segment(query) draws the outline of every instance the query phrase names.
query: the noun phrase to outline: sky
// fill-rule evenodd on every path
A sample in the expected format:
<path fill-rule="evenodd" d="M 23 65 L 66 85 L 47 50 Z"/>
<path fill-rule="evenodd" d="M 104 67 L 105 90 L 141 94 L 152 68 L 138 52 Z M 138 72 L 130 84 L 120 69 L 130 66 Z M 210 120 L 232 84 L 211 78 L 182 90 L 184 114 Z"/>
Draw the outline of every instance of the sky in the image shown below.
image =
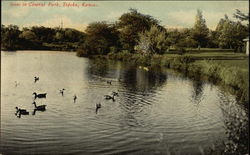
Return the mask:
<path fill-rule="evenodd" d="M 161 25 L 165 26 L 167 28 L 190 28 L 194 25 L 197 9 L 201 10 L 204 18 L 208 27 L 209 28 L 214 30 L 220 19 L 226 14 L 228 15 L 230 19 L 234 20 L 233 15 L 236 11 L 234 10 L 238 9 L 245 13 L 249 12 L 249 1 L 57 1 L 53 1 L 1 1 L 2 11 L 1 18 L 2 24 L 7 25 L 12 24 L 17 25 L 21 28 L 25 27 L 36 26 L 57 27 L 63 23 L 63 27 L 73 28 L 84 31 L 88 24 L 92 22 L 102 21 L 113 22 L 117 21 L 121 15 L 129 11 L 130 8 L 136 9 L 141 13 L 149 15 L 159 20 Z"/>

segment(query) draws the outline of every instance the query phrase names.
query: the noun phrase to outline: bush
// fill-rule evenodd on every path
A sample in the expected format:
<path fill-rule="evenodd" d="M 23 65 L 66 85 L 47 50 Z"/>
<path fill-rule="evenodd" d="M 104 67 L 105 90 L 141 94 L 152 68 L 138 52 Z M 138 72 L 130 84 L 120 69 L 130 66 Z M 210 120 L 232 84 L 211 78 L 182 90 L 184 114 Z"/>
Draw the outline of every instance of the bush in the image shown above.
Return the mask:
<path fill-rule="evenodd" d="M 86 57 L 90 55 L 86 52 L 86 51 L 82 49 L 78 49 L 76 53 L 77 56 L 82 57 Z"/>

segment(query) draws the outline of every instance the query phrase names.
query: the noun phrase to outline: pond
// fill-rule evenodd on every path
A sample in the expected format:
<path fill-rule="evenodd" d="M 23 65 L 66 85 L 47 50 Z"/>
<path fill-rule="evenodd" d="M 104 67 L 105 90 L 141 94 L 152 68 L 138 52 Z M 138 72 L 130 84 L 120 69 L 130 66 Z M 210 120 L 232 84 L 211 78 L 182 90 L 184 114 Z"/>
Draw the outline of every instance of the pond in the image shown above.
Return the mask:
<path fill-rule="evenodd" d="M 147 70 L 129 63 L 90 59 L 76 57 L 75 53 L 50 51 L 18 51 L 16 52 L 1 52 L 1 153 L 6 154 L 131 154 L 202 154 L 214 149 L 223 142 L 230 143 L 230 147 L 235 145 L 240 146 L 245 144 L 239 144 L 248 122 L 248 112 L 238 104 L 234 96 L 221 90 L 216 86 L 207 82 L 193 80 L 164 69 Z M 47 93 L 46 98 L 35 98 L 36 105 L 46 105 L 46 111 L 34 110 L 34 93 Z M 16 107 L 26 109 L 30 115 L 15 115 Z M 104 95 L 110 95 L 114 90 L 120 96 L 115 96 L 113 100 L 106 100 Z M 40 77 L 38 81 L 34 82 L 34 76 Z M 96 109 L 97 103 L 101 103 L 101 108 Z M 63 96 L 59 91 L 64 88 Z M 72 99 L 77 96 L 76 100 Z"/>

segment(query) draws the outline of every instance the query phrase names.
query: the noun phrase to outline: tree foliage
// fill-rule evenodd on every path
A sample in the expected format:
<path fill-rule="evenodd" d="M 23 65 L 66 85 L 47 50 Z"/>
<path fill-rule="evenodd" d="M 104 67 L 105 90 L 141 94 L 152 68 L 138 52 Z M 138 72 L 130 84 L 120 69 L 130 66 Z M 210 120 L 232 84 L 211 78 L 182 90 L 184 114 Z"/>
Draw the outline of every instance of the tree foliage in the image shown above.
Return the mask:
<path fill-rule="evenodd" d="M 51 28 L 40 26 L 34 26 L 29 28 L 25 27 L 21 30 L 19 30 L 18 26 L 14 25 L 7 25 L 9 26 L 2 25 L 1 28 L 1 36 L 2 34 L 1 41 L 1 48 L 4 49 L 8 50 L 23 49 L 42 49 L 63 50 L 68 50 L 77 49 L 80 44 L 83 43 L 84 38 L 85 34 L 82 32 L 72 29 L 68 28 L 64 29 L 60 28 Z"/>
<path fill-rule="evenodd" d="M 137 50 L 145 54 L 152 54 L 156 53 L 158 54 L 162 54 L 166 51 L 169 46 L 169 43 L 166 38 L 166 31 L 162 29 L 155 25 L 153 25 L 148 31 L 142 32 L 138 34 L 139 36 L 138 44 L 136 47 Z"/>
<path fill-rule="evenodd" d="M 86 36 L 85 41 L 83 45 L 82 49 L 87 55 L 100 54 L 107 54 L 109 51 L 110 53 L 110 47 L 116 46 L 120 46 L 118 44 L 119 37 L 118 39 L 118 32 L 117 32 L 112 24 L 108 24 L 105 22 L 96 22 L 89 24 L 85 32 L 86 32 Z"/>
<path fill-rule="evenodd" d="M 197 10 L 197 14 L 195 18 L 195 23 L 193 28 L 192 37 L 194 40 L 198 42 L 198 46 L 201 47 L 205 47 L 207 42 L 208 38 L 209 29 L 207 28 L 205 19 L 203 17 L 202 12 L 201 10 Z"/>
<path fill-rule="evenodd" d="M 218 43 L 219 47 L 223 48 L 227 48 L 239 50 L 240 51 L 243 45 L 243 40 L 248 34 L 248 30 L 247 26 L 242 25 L 239 21 L 237 22 L 235 22 L 229 19 L 227 15 L 225 15 L 225 18 L 220 20 L 220 21 L 218 24 L 216 29 L 217 33 Z"/>
<path fill-rule="evenodd" d="M 151 16 L 149 15 L 145 15 L 140 13 L 136 10 L 134 9 L 130 9 L 130 12 L 123 14 L 119 19 L 116 26 L 117 26 L 117 28 L 120 33 L 120 40 L 123 48 L 128 50 L 130 51 L 134 51 L 134 48 L 139 38 L 139 33 L 142 32 L 146 31 L 150 29 L 152 25 L 158 25 L 159 22 Z"/>
<path fill-rule="evenodd" d="M 242 13 L 239 9 L 236 9 L 236 13 L 234 13 L 234 17 L 242 21 L 248 21 L 249 19 L 249 13 L 247 14 Z"/>

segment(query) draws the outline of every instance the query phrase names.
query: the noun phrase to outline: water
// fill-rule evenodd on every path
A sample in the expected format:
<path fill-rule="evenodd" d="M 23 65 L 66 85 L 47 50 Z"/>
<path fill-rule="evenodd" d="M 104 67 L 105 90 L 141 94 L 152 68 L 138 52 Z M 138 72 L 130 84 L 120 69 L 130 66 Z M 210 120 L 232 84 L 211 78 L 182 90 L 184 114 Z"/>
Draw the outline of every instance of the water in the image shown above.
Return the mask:
<path fill-rule="evenodd" d="M 42 51 L 19 51 L 17 52 L 1 52 L 1 153 L 6 154 L 174 154 L 201 154 L 206 153 L 208 149 L 213 148 L 222 141 L 231 142 L 237 135 L 235 130 L 244 128 L 248 113 L 236 102 L 235 97 L 206 82 L 194 81 L 171 72 L 159 69 L 152 71 L 144 70 L 127 63 L 109 62 L 76 57 L 75 53 Z M 47 99 L 36 99 L 37 105 L 45 104 L 47 109 L 43 112 L 37 111 L 32 115 L 34 108 L 33 101 L 33 92 L 42 93 L 47 93 Z M 15 114 L 15 106 L 29 111 L 30 115 L 22 115 L 19 119 Z M 113 91 L 119 92 L 119 97 L 115 97 L 115 101 L 104 99 L 104 95 L 109 95 Z M 101 103 L 102 107 L 96 112 L 96 103 Z M 61 88 L 65 88 L 64 97 L 59 92 Z M 40 80 L 34 83 L 34 76 L 39 76 Z M 76 103 L 72 102 L 75 94 L 77 96 Z M 111 85 L 107 83 L 108 79 L 112 81 Z M 15 80 L 18 84 L 16 87 Z"/>

